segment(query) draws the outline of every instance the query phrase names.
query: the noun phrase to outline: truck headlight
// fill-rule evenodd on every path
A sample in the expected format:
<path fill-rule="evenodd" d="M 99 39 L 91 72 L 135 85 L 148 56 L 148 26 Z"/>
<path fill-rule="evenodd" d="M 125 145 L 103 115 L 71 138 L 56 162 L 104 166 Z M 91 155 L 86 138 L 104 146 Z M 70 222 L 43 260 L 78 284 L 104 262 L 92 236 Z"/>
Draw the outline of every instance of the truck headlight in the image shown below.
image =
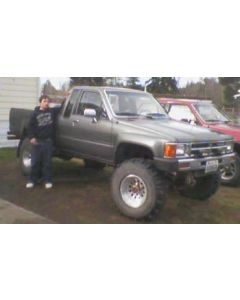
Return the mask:
<path fill-rule="evenodd" d="M 186 148 L 185 144 L 179 144 L 178 146 L 177 144 L 176 155 L 177 156 L 185 156 L 186 152 Z"/>
<path fill-rule="evenodd" d="M 169 158 L 184 157 L 188 157 L 190 156 L 191 148 L 189 144 L 184 144 L 170 143 L 166 143 L 164 149 L 164 157 Z"/>
<path fill-rule="evenodd" d="M 231 140 L 231 142 L 228 142 L 226 148 L 226 152 L 228 153 L 232 153 L 234 150 L 234 144 Z"/>

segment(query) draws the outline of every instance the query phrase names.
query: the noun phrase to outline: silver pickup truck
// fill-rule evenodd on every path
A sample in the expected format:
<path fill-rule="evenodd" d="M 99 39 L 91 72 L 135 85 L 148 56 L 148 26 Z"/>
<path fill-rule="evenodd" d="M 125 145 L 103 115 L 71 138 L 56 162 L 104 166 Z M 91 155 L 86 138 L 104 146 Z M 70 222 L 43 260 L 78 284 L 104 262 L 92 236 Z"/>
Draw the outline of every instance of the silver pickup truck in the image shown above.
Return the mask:
<path fill-rule="evenodd" d="M 129 217 L 140 218 L 152 216 L 158 209 L 163 207 L 169 187 L 176 187 L 182 195 L 194 199 L 205 200 L 212 196 L 218 189 L 220 184 L 219 167 L 228 164 L 236 158 L 233 152 L 233 141 L 231 137 L 211 131 L 207 129 L 186 124 L 170 119 L 163 108 L 151 94 L 139 91 L 121 88 L 99 87 L 85 87 L 81 86 L 74 88 L 58 116 L 56 127 L 56 156 L 66 159 L 70 159 L 74 157 L 84 159 L 86 166 L 100 169 L 107 165 L 115 166 L 115 170 L 112 177 L 112 197 L 120 211 Z M 31 111 L 21 110 L 13 108 L 10 113 L 10 129 L 9 136 L 20 139 L 18 153 L 23 174 L 28 174 L 31 166 L 30 145 L 27 132 L 27 125 Z"/>

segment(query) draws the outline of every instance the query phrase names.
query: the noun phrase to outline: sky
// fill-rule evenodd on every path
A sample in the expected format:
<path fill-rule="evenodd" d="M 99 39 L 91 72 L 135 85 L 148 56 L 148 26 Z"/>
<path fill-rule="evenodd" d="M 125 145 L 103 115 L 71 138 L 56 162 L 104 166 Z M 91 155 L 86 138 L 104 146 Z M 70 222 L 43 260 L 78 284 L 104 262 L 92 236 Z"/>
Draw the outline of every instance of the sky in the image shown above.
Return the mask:
<path fill-rule="evenodd" d="M 69 77 L 41 77 L 41 83 L 43 84 L 47 80 L 49 79 L 53 85 L 57 88 L 60 88 L 63 83 L 67 81 L 69 81 Z M 179 83 L 180 87 L 184 87 L 188 82 L 196 82 L 200 80 L 200 77 L 176 77 L 179 81 Z M 150 77 L 142 77 L 142 83 L 143 83 Z"/>

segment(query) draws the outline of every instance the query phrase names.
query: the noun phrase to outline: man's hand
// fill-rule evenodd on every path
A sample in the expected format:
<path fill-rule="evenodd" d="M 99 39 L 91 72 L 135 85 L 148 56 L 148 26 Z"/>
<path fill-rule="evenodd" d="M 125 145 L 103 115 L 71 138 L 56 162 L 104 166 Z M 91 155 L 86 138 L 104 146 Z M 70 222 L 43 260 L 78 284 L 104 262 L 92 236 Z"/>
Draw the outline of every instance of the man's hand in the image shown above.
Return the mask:
<path fill-rule="evenodd" d="M 32 138 L 30 141 L 31 144 L 34 145 L 38 145 L 38 142 L 36 138 Z"/>

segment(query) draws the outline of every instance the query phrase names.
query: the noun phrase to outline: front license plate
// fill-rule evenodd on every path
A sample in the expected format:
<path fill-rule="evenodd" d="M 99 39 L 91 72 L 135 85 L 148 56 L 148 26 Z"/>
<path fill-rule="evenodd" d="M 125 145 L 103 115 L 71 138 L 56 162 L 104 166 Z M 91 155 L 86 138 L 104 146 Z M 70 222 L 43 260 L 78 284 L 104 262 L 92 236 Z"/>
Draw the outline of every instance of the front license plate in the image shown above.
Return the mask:
<path fill-rule="evenodd" d="M 205 172 L 207 173 L 212 172 L 214 172 L 218 170 L 219 165 L 218 160 L 214 160 L 210 161 L 207 161 L 206 166 Z"/>

